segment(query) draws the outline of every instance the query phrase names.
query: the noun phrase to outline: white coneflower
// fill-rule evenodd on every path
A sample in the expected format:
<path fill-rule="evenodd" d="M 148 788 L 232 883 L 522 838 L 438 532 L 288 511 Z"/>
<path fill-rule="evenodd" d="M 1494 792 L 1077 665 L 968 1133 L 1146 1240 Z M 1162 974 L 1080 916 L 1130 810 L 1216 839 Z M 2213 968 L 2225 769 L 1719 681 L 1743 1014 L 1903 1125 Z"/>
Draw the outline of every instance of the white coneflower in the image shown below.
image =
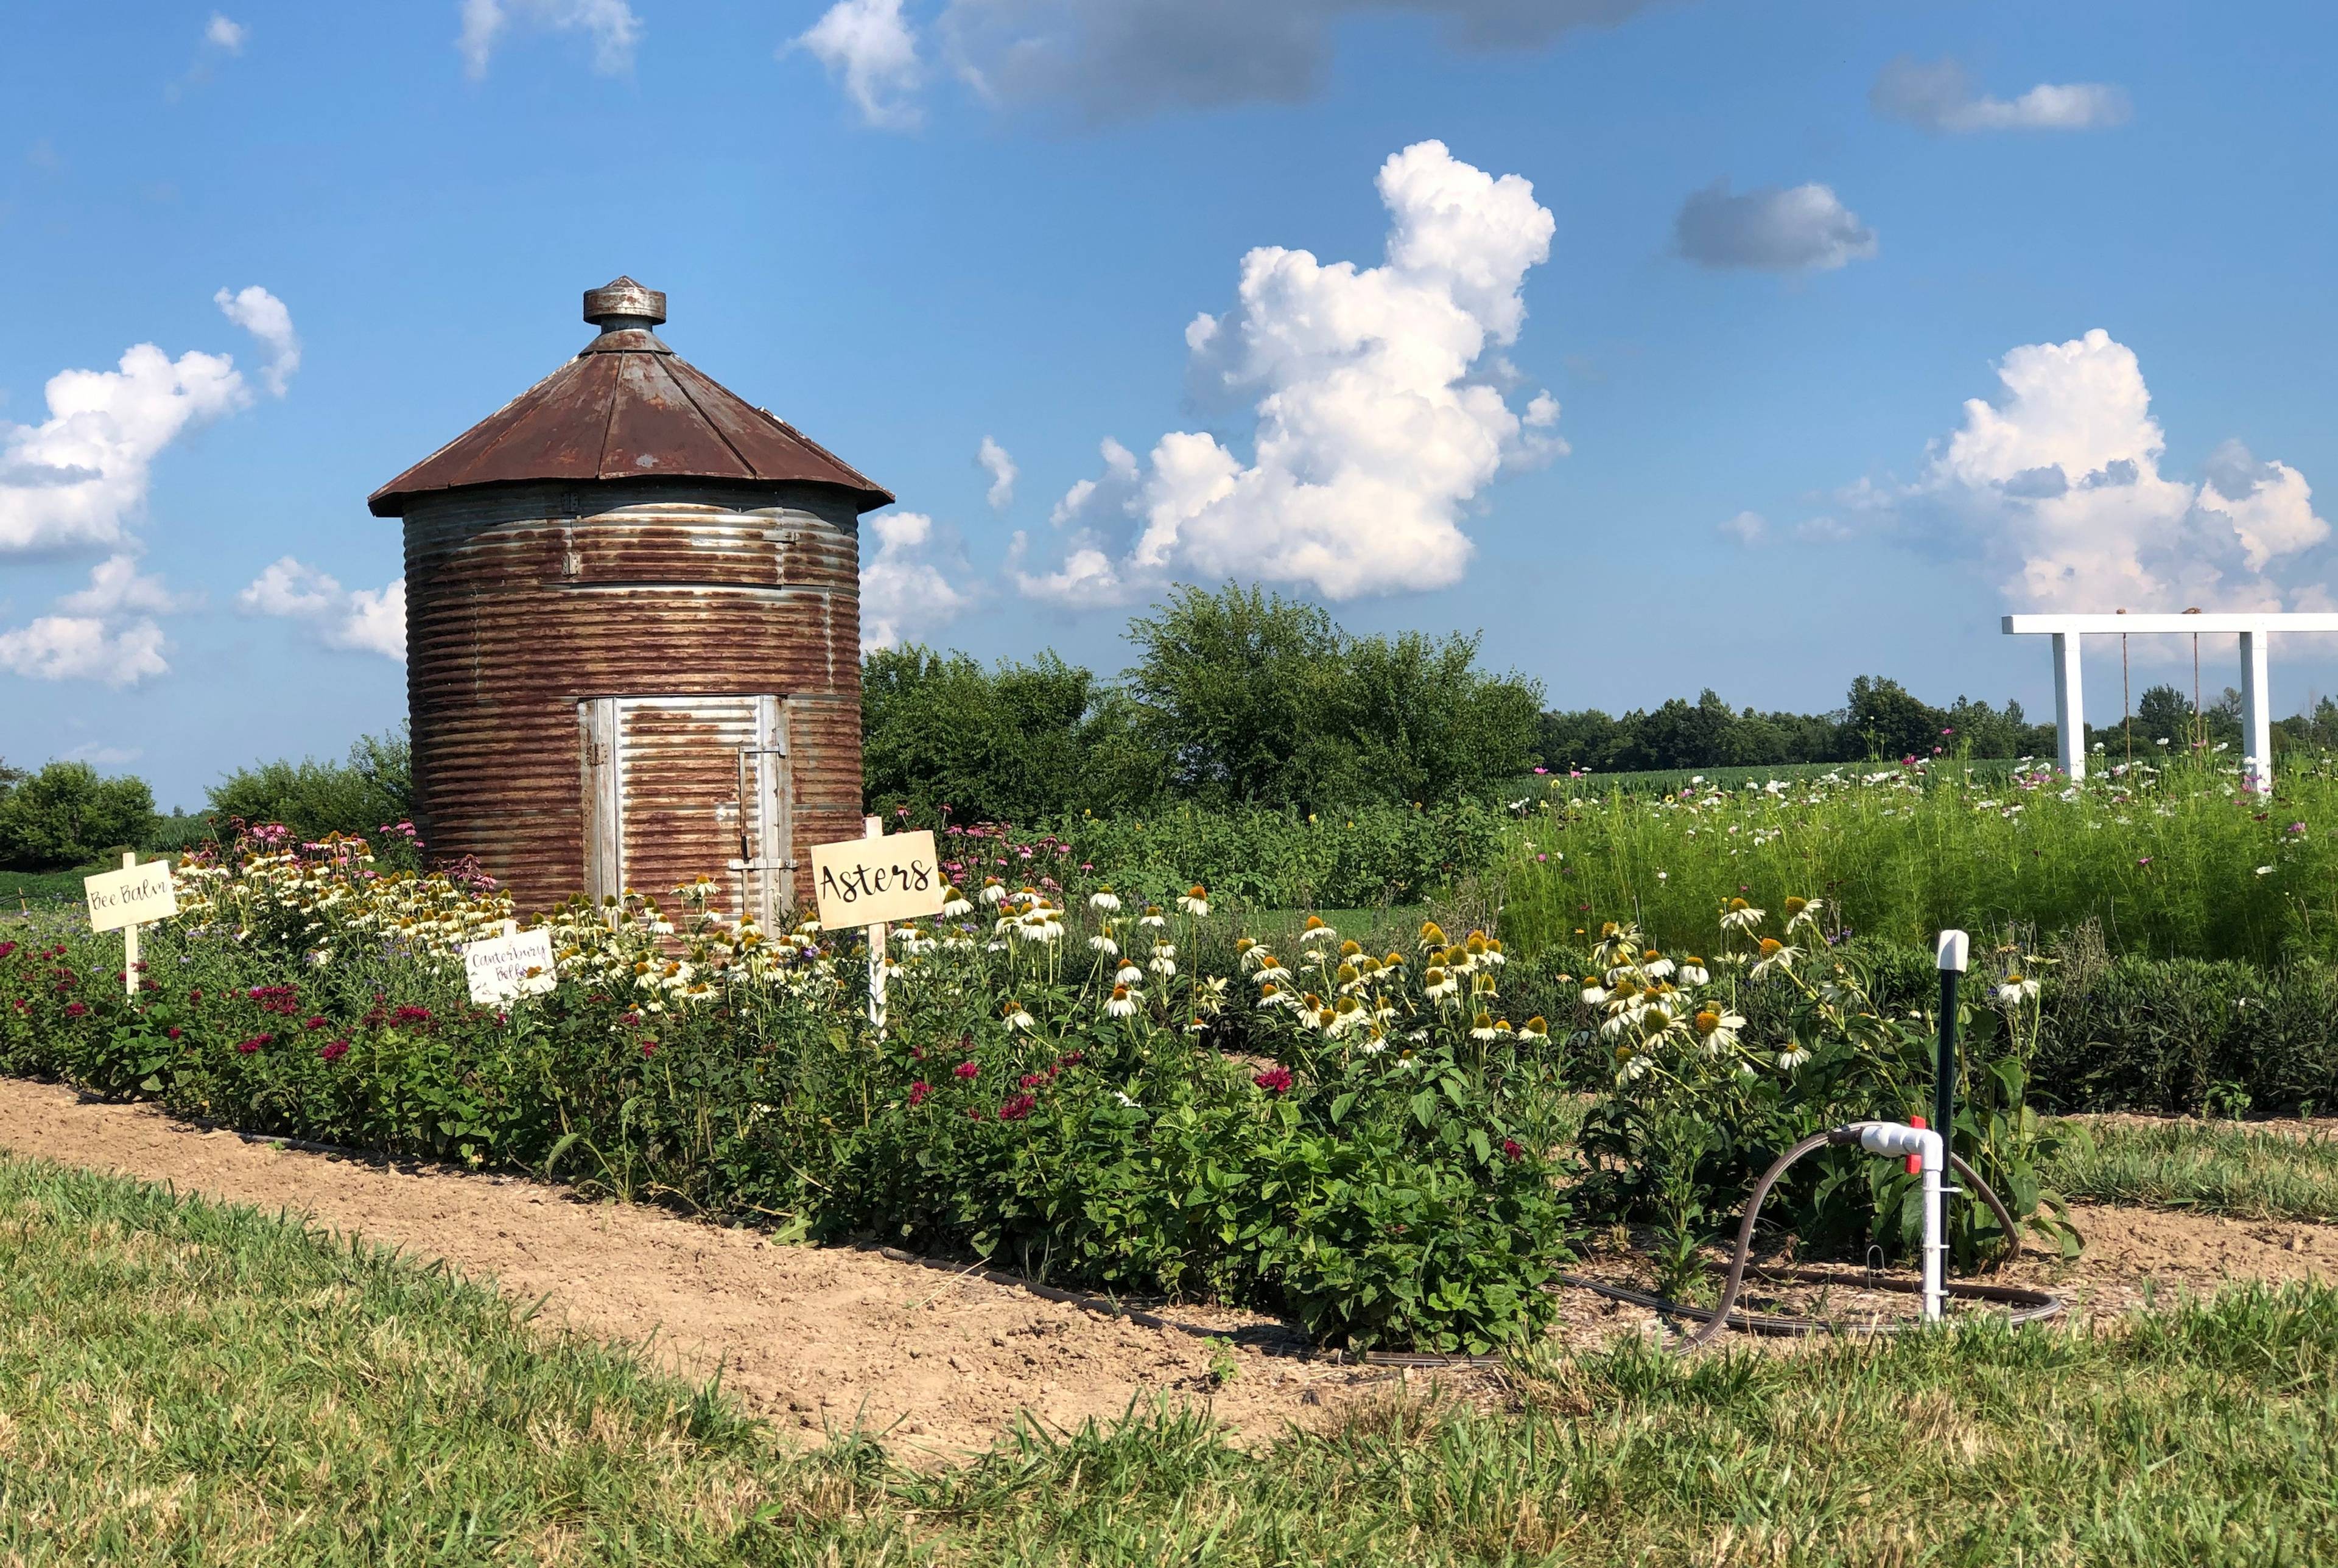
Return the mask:
<path fill-rule="evenodd" d="M 1518 1037 L 1522 1043 L 1547 1043 L 1548 1037 L 1547 1020 L 1541 1015 L 1537 1014 L 1530 1017 L 1518 1031 Z"/>
<path fill-rule="evenodd" d="M 1271 983 L 1262 985 L 1260 996 L 1257 1005 L 1262 1011 L 1289 1005 L 1289 997 L 1280 987 Z"/>
<path fill-rule="evenodd" d="M 945 902 L 941 911 L 942 917 L 956 918 L 971 914 L 973 906 L 960 889 L 954 886 L 945 887 Z"/>
<path fill-rule="evenodd" d="M 1107 934 L 1098 934 L 1088 938 L 1088 944 L 1094 951 L 1107 956 L 1115 956 L 1119 953 L 1118 944 Z"/>
<path fill-rule="evenodd" d="M 1302 943 L 1322 940 L 1334 941 L 1338 940 L 1338 932 L 1317 916 L 1311 915 L 1307 918 L 1301 938 Z"/>
<path fill-rule="evenodd" d="M 1035 1020 L 1018 1001 L 1009 999 L 1003 1004 L 1002 1012 L 1005 1023 L 1010 1030 L 1032 1030 L 1035 1026 Z"/>
<path fill-rule="evenodd" d="M 1102 887 L 1090 895 L 1089 901 L 1092 907 L 1107 912 L 1117 912 L 1122 906 L 1122 902 L 1109 887 Z"/>
<path fill-rule="evenodd" d="M 1271 955 L 1266 955 L 1255 978 L 1262 982 L 1289 980 L 1289 972 Z"/>
<path fill-rule="evenodd" d="M 1684 959 L 1678 973 L 1680 983 L 1688 986 L 1703 986 L 1710 982 L 1710 975 L 1702 959 L 1694 956 L 1689 956 Z"/>
<path fill-rule="evenodd" d="M 1247 968 L 1253 966 L 1261 958 L 1269 956 L 1265 949 L 1252 938 L 1245 936 L 1237 938 L 1234 944 L 1234 952 L 1243 967 Z"/>
<path fill-rule="evenodd" d="M 2006 981 L 1998 987 L 1997 995 L 2000 1004 L 2014 1005 L 2039 995 L 2039 983 L 2019 973 L 2008 975 Z"/>
<path fill-rule="evenodd" d="M 1174 956 L 1176 948 L 1165 944 L 1156 945 L 1155 954 L 1147 965 L 1154 973 L 1165 978 L 1174 976 L 1178 971 Z"/>
<path fill-rule="evenodd" d="M 1652 977 L 1660 979 L 1674 975 L 1677 966 L 1672 959 L 1655 956 L 1644 964 L 1644 972 Z"/>
<path fill-rule="evenodd" d="M 1473 1039 L 1482 1042 L 1491 1042 L 1501 1037 L 1502 1031 L 1491 1015 L 1481 1011 L 1475 1015 L 1470 1034 Z"/>
<path fill-rule="evenodd" d="M 1441 966 L 1432 965 L 1424 972 L 1423 977 L 1426 995 L 1431 999 L 1439 1000 L 1458 995 L 1460 987 L 1459 977 Z"/>
<path fill-rule="evenodd" d="M 1138 1004 L 1126 985 L 1116 985 L 1105 1005 L 1105 1010 L 1112 1017 L 1125 1018 L 1133 1015 L 1138 1011 Z"/>
<path fill-rule="evenodd" d="M 1587 985 L 1581 990 L 1581 999 L 1584 1004 L 1590 1006 L 1597 1006 L 1605 1004 L 1610 998 L 1610 992 L 1602 986 L 1595 985 Z"/>
<path fill-rule="evenodd" d="M 1115 984 L 1129 985 L 1141 984 L 1144 978 L 1142 970 L 1133 962 L 1124 962 L 1115 975 Z"/>
<path fill-rule="evenodd" d="M 1495 966 L 1499 966 L 1507 964 L 1507 956 L 1502 944 L 1498 938 L 1488 938 L 1486 944 L 1484 961 Z"/>
<path fill-rule="evenodd" d="M 1811 1059 L 1812 1053 L 1799 1046 L 1781 1053 L 1777 1055 L 1777 1063 L 1781 1071 L 1791 1072 Z"/>
<path fill-rule="evenodd" d="M 1006 889 L 997 877 L 987 878 L 978 896 L 983 904 L 996 906 L 1006 897 Z"/>
<path fill-rule="evenodd" d="M 1167 922 L 1164 915 L 1159 906 L 1147 904 L 1139 921 L 1140 926 L 1155 928 L 1165 928 Z"/>
<path fill-rule="evenodd" d="M 1205 917 L 1209 911 L 1206 887 L 1196 883 L 1178 901 L 1180 907 L 1187 914 L 1197 918 Z"/>
<path fill-rule="evenodd" d="M 1751 931 L 1758 927 L 1766 916 L 1766 911 L 1751 906 L 1743 897 L 1731 899 L 1720 917 L 1719 925 L 1725 931 L 1732 930 Z"/>

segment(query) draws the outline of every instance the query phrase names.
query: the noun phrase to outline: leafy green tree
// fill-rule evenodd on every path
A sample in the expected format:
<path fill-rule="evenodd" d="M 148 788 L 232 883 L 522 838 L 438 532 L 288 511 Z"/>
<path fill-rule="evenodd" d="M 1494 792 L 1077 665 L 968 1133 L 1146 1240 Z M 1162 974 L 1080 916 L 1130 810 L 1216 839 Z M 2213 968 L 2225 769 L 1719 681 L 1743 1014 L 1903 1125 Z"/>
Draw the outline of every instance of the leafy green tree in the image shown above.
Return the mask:
<path fill-rule="evenodd" d="M 1129 634 L 1141 657 L 1125 678 L 1141 732 L 1165 763 L 1173 792 L 1206 804 L 1314 808 L 1373 800 L 1450 801 L 1496 788 L 1533 765 L 1542 695 L 1539 684 L 1478 670 L 1476 635 L 1351 637 L 1320 607 L 1229 583 L 1216 593 L 1180 586 L 1154 614 L 1132 621 Z"/>
<path fill-rule="evenodd" d="M 1859 676 L 1852 683 L 1843 729 L 1845 741 L 1855 756 L 1893 760 L 1908 755 L 1930 757 L 1935 747 L 1944 745 L 1942 731 L 1950 727 L 1945 714 L 1914 698 L 1899 681 L 1882 677 Z"/>
<path fill-rule="evenodd" d="M 1089 672 L 1047 653 L 1027 664 L 1004 663 L 989 671 L 968 657 L 910 646 L 872 652 L 864 658 L 862 678 L 864 799 L 869 809 L 887 810 L 900 803 L 938 812 L 946 807 L 952 819 L 1027 821 L 1078 810 L 1146 806 L 1161 792 L 1162 760 L 1145 750 L 1131 704 Z"/>
<path fill-rule="evenodd" d="M 361 736 L 342 762 L 275 760 L 237 769 L 206 792 L 210 815 L 223 827 L 230 817 L 250 822 L 280 822 L 306 838 L 317 838 L 331 832 L 369 836 L 384 826 L 410 818 L 413 809 L 411 746 L 405 725 L 385 734 Z"/>
<path fill-rule="evenodd" d="M 0 796 L 0 867 L 25 871 L 55 870 L 86 864 L 113 850 L 142 845 L 155 820 L 152 794 L 146 782 L 134 777 L 102 778 L 88 763 L 54 760 L 31 775 L 21 774 Z"/>

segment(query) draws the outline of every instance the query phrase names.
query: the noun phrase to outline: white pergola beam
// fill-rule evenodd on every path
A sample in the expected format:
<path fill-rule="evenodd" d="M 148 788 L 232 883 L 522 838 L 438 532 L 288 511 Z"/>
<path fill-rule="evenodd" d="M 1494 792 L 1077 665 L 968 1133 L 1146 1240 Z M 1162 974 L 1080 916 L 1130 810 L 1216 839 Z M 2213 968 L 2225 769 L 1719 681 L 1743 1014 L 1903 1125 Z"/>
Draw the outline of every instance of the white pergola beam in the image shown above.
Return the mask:
<path fill-rule="evenodd" d="M 2273 632 L 2338 633 L 2338 612 L 2245 612 L 2007 614 L 2002 619 L 2002 632 L 2010 635 L 2051 635 L 2054 646 L 2058 759 L 2067 776 L 2074 781 L 2085 777 L 2087 759 L 2080 648 L 2083 635 L 2227 634 L 2239 638 L 2245 751 L 2243 769 L 2252 789 L 2269 791 L 2272 781 L 2273 736 L 2268 668 L 2268 643 Z"/>

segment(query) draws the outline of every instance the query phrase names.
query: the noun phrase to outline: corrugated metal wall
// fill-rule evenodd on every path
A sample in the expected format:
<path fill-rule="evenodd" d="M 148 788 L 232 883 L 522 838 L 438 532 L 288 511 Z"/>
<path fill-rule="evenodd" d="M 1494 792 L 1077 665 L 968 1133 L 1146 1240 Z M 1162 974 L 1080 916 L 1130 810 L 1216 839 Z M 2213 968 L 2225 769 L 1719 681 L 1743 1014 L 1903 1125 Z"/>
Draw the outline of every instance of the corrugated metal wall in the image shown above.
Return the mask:
<path fill-rule="evenodd" d="M 587 734 L 577 706 L 591 698 L 775 696 L 784 719 L 793 858 L 807 868 L 810 844 L 858 836 L 860 821 L 858 524 L 849 497 L 825 487 L 679 484 L 509 485 L 415 499 L 406 517 L 409 691 L 419 816 L 435 855 L 472 855 L 531 910 L 587 890 Z M 625 879 L 657 897 L 703 873 L 736 889 L 738 769 L 739 720 L 661 718 L 643 706 L 630 731 L 658 765 L 652 775 L 630 766 L 624 791 L 674 834 L 627 834 Z M 716 825 L 722 801 L 735 805 L 729 838 Z M 798 869 L 797 897 L 809 900 L 808 869 Z"/>

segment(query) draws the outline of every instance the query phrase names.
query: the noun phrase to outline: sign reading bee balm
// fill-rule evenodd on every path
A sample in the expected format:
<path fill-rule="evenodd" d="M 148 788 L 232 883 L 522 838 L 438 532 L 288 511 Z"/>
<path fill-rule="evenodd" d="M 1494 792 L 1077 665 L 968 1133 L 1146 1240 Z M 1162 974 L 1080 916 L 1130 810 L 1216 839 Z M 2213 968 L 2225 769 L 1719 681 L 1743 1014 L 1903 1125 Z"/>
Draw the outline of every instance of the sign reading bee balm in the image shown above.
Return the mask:
<path fill-rule="evenodd" d="M 479 1005 L 493 1005 L 524 995 L 540 995 L 553 991 L 557 981 L 550 932 L 541 928 L 510 935 L 507 925 L 507 935 L 466 944 L 461 947 L 471 1001 Z"/>
<path fill-rule="evenodd" d="M 158 861 L 134 866 L 126 856 L 123 869 L 85 877 L 84 886 L 92 930 L 102 932 L 156 922 L 177 915 L 175 890 L 168 861 Z"/>
<path fill-rule="evenodd" d="M 944 905 L 947 879 L 940 871 L 933 832 L 924 831 L 875 836 L 817 846 L 810 850 L 820 922 L 824 928 L 834 930 L 938 916 Z"/>

